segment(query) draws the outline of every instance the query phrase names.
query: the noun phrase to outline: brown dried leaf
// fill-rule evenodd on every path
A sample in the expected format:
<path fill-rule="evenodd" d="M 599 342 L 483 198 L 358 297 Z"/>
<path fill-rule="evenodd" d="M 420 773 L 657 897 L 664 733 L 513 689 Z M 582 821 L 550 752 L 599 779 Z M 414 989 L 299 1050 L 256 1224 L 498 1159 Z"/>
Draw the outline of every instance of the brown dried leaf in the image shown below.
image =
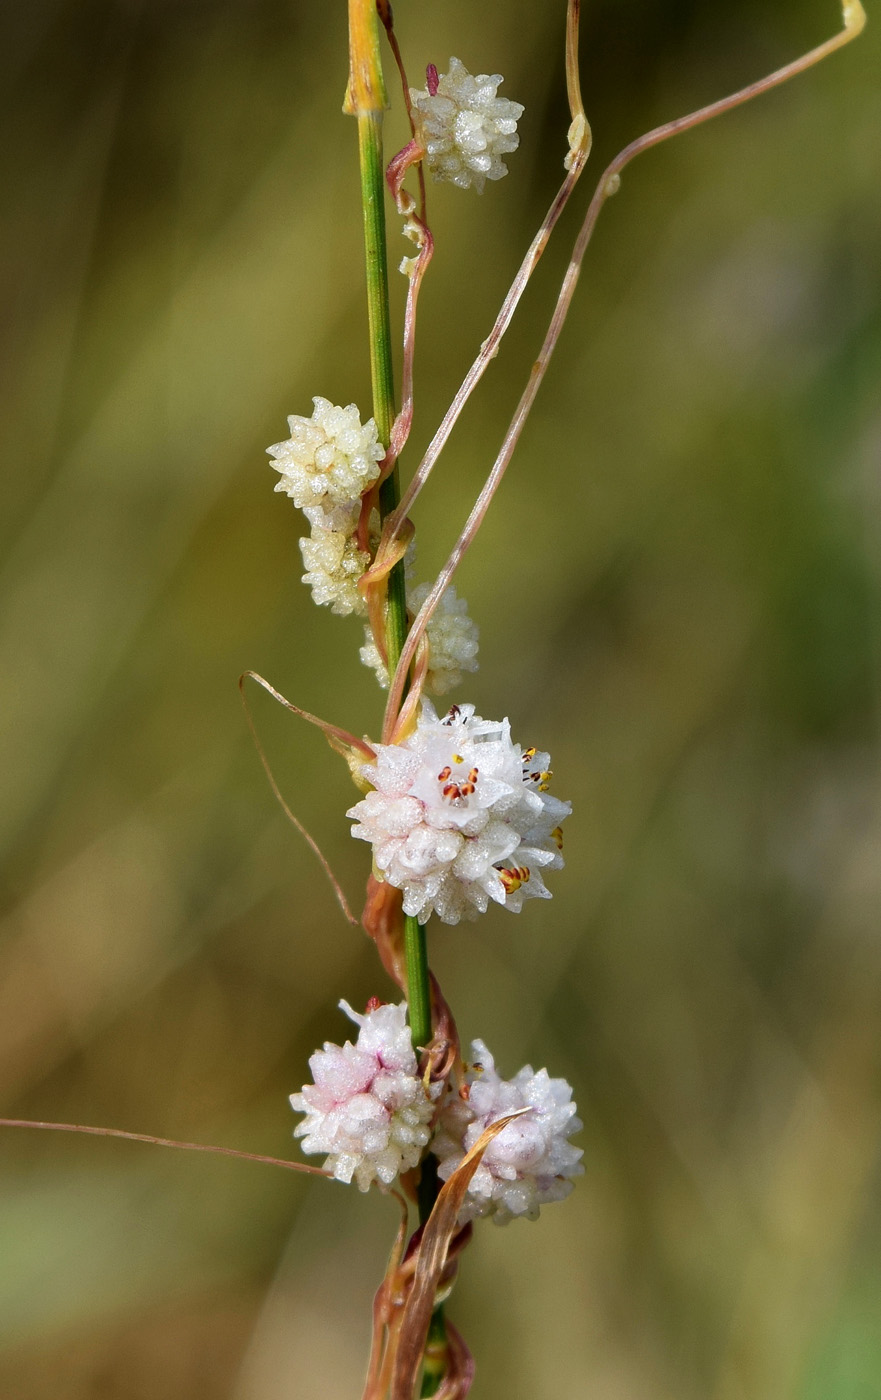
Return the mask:
<path fill-rule="evenodd" d="M 362 916 L 362 926 L 375 943 L 382 963 L 387 973 L 406 995 L 406 978 L 403 939 L 403 917 L 401 891 L 378 879 L 372 872 L 367 881 L 367 897 Z"/>
<path fill-rule="evenodd" d="M 497 1120 L 488 1127 L 442 1188 L 424 1230 L 416 1259 L 413 1284 L 404 1307 L 393 1372 L 390 1400 L 412 1400 L 424 1350 L 438 1285 L 446 1263 L 449 1246 L 457 1229 L 457 1218 L 470 1183 L 490 1143 L 508 1124 L 529 1110 L 522 1109 Z"/>
<path fill-rule="evenodd" d="M 432 1068 L 432 1079 L 446 1081 L 455 1066 L 459 1061 L 461 1054 L 459 1034 L 455 1020 L 437 979 L 433 972 L 429 972 L 430 979 L 434 1034 L 434 1051 L 431 1062 Z"/>

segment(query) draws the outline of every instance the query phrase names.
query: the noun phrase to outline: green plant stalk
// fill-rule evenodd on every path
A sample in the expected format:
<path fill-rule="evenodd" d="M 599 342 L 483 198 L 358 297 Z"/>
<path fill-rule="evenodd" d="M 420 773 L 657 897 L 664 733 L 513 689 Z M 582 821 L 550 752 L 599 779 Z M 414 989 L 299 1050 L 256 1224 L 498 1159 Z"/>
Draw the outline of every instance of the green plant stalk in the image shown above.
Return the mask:
<path fill-rule="evenodd" d="M 373 411 L 380 441 L 388 448 L 395 417 L 395 395 L 389 303 L 382 124 L 385 99 L 375 0 L 350 0 L 350 77 L 345 108 L 357 117 L 365 250 Z M 417 1050 L 428 1045 L 432 1037 L 430 984 L 425 931 L 414 916 L 405 916 L 405 958 L 408 1006 L 413 1043 Z M 400 656 L 408 631 L 404 569 L 402 560 L 389 573 L 386 624 L 387 665 L 391 676 Z M 442 1382 L 445 1366 L 446 1336 L 442 1307 L 433 1314 L 421 1388 L 422 1397 L 433 1396 Z M 396 508 L 401 498 L 397 463 L 380 489 L 379 506 L 382 521 Z M 425 1173 L 419 1200 L 420 1220 L 425 1223 L 438 1192 L 436 1172 Z"/>
<path fill-rule="evenodd" d="M 384 167 L 382 137 L 382 110 L 357 112 L 366 263 L 370 357 L 374 416 L 381 442 L 388 447 L 395 416 L 394 383 L 388 287 L 388 273 L 384 200 Z M 405 915 L 405 942 L 408 1002 L 414 1046 L 422 1048 L 432 1039 L 429 975 L 424 933 L 416 919 Z M 386 634 L 389 672 L 393 673 L 408 631 L 403 560 L 393 568 L 389 577 Z M 395 509 L 400 498 L 397 464 L 380 489 L 380 513 L 382 520 Z M 378 43 L 375 25 L 372 32 Z"/>
<path fill-rule="evenodd" d="M 428 1045 L 432 1037 L 432 1024 L 427 952 L 425 930 L 415 917 L 405 915 L 404 942 L 408 989 L 408 1002 L 411 1030 L 414 1046 L 418 1050 Z"/>
<path fill-rule="evenodd" d="M 357 111 L 366 266 L 371 373 L 374 416 L 381 442 L 388 447 L 395 416 L 395 400 L 388 285 L 388 271 L 384 198 L 385 194 L 382 134 L 382 110 L 371 105 L 368 110 Z M 405 915 L 405 950 L 408 1006 L 414 1047 L 423 1048 L 432 1038 L 429 974 L 424 932 L 415 918 Z M 386 633 L 389 673 L 394 671 L 408 631 L 403 561 L 398 562 L 389 576 Z M 380 513 L 382 520 L 396 508 L 400 498 L 397 464 L 380 489 Z M 374 92 L 381 81 L 378 47 L 378 28 L 374 23 L 365 30 L 371 47 L 368 68 L 374 79 Z M 350 99 L 359 101 L 355 83 L 350 84 Z"/>
<path fill-rule="evenodd" d="M 365 243 L 371 373 L 374 415 L 381 444 L 388 448 L 395 416 L 395 399 L 389 306 L 386 232 L 384 202 L 384 169 L 382 135 L 382 112 L 370 111 L 358 114 L 359 150 Z M 394 670 L 407 634 L 406 598 L 403 562 L 399 561 L 389 576 L 386 640 L 390 673 Z M 396 465 L 381 487 L 379 497 L 380 516 L 383 520 L 397 507 L 400 497 L 398 469 Z"/>
<path fill-rule="evenodd" d="M 429 1328 L 420 1392 L 421 1397 L 429 1397 L 436 1394 L 445 1375 L 447 1360 L 447 1341 L 443 1305 L 440 1305 L 433 1314 Z"/>

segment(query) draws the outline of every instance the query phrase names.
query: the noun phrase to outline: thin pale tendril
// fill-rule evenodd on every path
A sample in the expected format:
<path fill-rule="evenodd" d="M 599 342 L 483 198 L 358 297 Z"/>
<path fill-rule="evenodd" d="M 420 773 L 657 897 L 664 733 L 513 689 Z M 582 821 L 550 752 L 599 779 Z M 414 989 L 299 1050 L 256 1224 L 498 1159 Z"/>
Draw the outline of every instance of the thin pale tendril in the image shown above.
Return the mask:
<path fill-rule="evenodd" d="M 591 133 L 585 117 L 577 71 L 578 28 L 580 15 L 580 0 L 570 0 L 567 15 L 567 81 L 571 119 L 570 134 L 577 133 L 577 144 L 569 150 L 567 173 L 517 272 L 492 328 L 454 398 L 394 512 L 389 515 L 383 531 L 383 549 L 396 539 L 417 496 L 425 484 L 465 405 L 498 351 L 499 345 L 509 327 L 520 300 L 583 170 L 590 151 Z"/>
<path fill-rule="evenodd" d="M 111 1137 L 163 1147 L 222 1155 L 243 1160 L 276 1166 L 292 1171 L 333 1179 L 332 1173 L 321 1168 L 261 1154 L 256 1154 L 220 1146 L 186 1142 L 105 1127 L 38 1121 L 0 1118 L 0 1127 L 26 1128 Z"/>
<path fill-rule="evenodd" d="M 308 830 L 292 811 L 279 789 L 255 726 L 244 689 L 244 682 L 250 678 L 287 709 L 321 728 L 332 742 L 335 738 L 345 743 L 351 743 L 353 737 L 311 715 L 290 702 L 265 679 L 253 671 L 246 671 L 239 679 L 239 686 L 247 721 L 254 744 L 273 793 L 286 816 L 307 843 L 318 859 L 331 885 L 342 912 L 350 924 L 357 925 L 358 921 L 352 913 L 342 887 L 329 862 Z M 364 749 L 366 759 L 373 757 L 373 750 L 361 741 L 354 742 Z"/>

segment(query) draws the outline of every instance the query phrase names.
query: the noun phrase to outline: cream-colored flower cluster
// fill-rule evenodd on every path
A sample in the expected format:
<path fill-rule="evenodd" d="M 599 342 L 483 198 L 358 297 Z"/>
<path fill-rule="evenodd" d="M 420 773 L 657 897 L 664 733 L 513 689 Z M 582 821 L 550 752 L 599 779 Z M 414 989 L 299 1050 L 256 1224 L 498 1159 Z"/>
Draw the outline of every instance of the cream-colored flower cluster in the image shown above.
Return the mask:
<path fill-rule="evenodd" d="M 357 406 L 338 407 L 321 397 L 315 397 L 312 418 L 292 415 L 288 418 L 290 438 L 267 449 L 280 478 L 275 489 L 288 495 L 303 512 L 311 527 L 311 537 L 300 541 L 306 572 L 303 579 L 311 588 L 316 603 L 329 605 L 336 614 L 363 613 L 366 605 L 356 585 L 369 564 L 369 555 L 358 548 L 356 535 L 363 493 L 377 481 L 384 452 L 373 418 L 362 426 Z"/>
<path fill-rule="evenodd" d="M 486 180 L 498 180 L 508 172 L 501 157 L 516 150 L 519 144 L 516 125 L 524 110 L 522 104 L 496 96 L 503 79 L 500 74 L 472 76 L 458 58 L 452 57 L 448 74 L 438 75 L 430 69 L 430 87 L 421 90 L 409 89 L 418 134 L 425 149 L 427 167 L 436 181 L 446 180 L 464 189 L 473 187 L 481 194 Z"/>

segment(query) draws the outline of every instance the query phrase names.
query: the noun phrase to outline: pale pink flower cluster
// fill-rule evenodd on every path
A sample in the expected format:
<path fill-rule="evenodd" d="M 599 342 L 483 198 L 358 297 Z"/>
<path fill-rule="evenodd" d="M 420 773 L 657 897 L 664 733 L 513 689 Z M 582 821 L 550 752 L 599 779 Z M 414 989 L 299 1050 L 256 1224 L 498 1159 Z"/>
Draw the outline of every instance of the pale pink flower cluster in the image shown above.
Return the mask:
<path fill-rule="evenodd" d="M 388 1186 L 401 1171 L 416 1166 L 430 1137 L 435 1087 L 430 1092 L 421 1079 L 407 1021 L 407 1003 L 381 1005 L 360 1016 L 344 1000 L 339 1005 L 360 1028 L 356 1043 L 347 1042 L 341 1047 L 329 1042 L 309 1059 L 313 1082 L 289 1098 L 293 1108 L 306 1115 L 293 1134 L 302 1138 L 304 1152 L 326 1154 L 325 1166 L 337 1180 L 348 1183 L 354 1179 L 362 1192 L 375 1180 Z"/>
<path fill-rule="evenodd" d="M 426 699 L 415 730 L 402 744 L 377 746 L 377 760 L 360 770 L 373 789 L 346 814 L 356 820 L 351 834 L 372 844 L 374 866 L 380 877 L 402 891 L 404 912 L 424 923 L 434 911 L 444 923 L 453 924 L 485 912 L 491 900 L 517 913 L 529 897 L 550 898 L 541 872 L 562 867 L 560 824 L 572 810 L 570 804 L 550 796 L 546 789 L 550 778 L 549 755 L 513 744 L 508 720 L 487 721 L 476 715 L 472 705 L 454 706 L 440 719 Z"/>
<path fill-rule="evenodd" d="M 418 133 L 425 148 L 428 168 L 435 180 L 447 180 L 462 188 L 473 187 L 481 193 L 486 180 L 498 180 L 508 172 L 501 157 L 516 150 L 519 144 L 516 125 L 524 110 L 521 104 L 496 96 L 503 79 L 500 74 L 472 76 L 457 58 L 451 57 L 449 72 L 438 76 L 433 71 L 430 86 L 423 90 L 409 89 Z"/>
<path fill-rule="evenodd" d="M 583 1173 L 582 1150 L 573 1147 L 567 1139 L 582 1128 L 569 1084 L 563 1078 L 550 1078 L 544 1068 L 535 1073 L 530 1065 L 524 1066 L 511 1081 L 500 1078 L 492 1056 L 481 1039 L 473 1041 L 471 1051 L 473 1062 L 466 1075 L 467 1098 L 452 1095 L 443 1109 L 432 1149 L 439 1159 L 439 1176 L 446 1181 L 487 1127 L 500 1118 L 518 1110 L 529 1110 L 504 1127 L 488 1146 L 471 1181 L 460 1216 L 460 1222 L 491 1215 L 496 1224 L 504 1224 L 516 1217 L 537 1219 L 541 1205 L 564 1199 L 573 1190 L 573 1178 Z"/>
<path fill-rule="evenodd" d="M 363 1192 L 375 1181 L 388 1187 L 401 1172 L 417 1166 L 427 1145 L 438 1158 L 440 1178 L 446 1182 L 488 1126 L 508 1114 L 521 1111 L 489 1144 L 471 1181 L 460 1215 L 461 1222 L 488 1215 L 501 1225 L 516 1217 L 536 1220 L 541 1206 L 565 1198 L 573 1188 L 573 1179 L 582 1173 L 581 1154 L 567 1139 L 581 1128 L 569 1083 L 526 1065 L 510 1082 L 502 1079 L 484 1042 L 472 1041 L 472 1060 L 460 1095 L 449 1091 L 431 1139 L 440 1085 L 428 1086 L 420 1076 L 407 1022 L 407 1003 L 378 1005 L 359 1016 L 344 1000 L 339 1005 L 359 1027 L 358 1041 L 340 1046 L 328 1042 L 309 1059 L 313 1082 L 289 1098 L 293 1108 L 305 1116 L 293 1135 L 303 1139 L 303 1151 L 325 1155 L 324 1165 L 338 1181 L 355 1182 Z"/>
<path fill-rule="evenodd" d="M 373 418 L 362 426 L 357 406 L 339 407 L 320 397 L 315 397 L 312 418 L 292 415 L 287 418 L 291 437 L 266 449 L 281 477 L 274 490 L 286 493 L 303 512 L 311 527 L 311 537 L 300 541 L 306 572 L 303 579 L 312 589 L 316 603 L 329 604 L 335 613 L 365 612 L 365 603 L 356 585 L 369 563 L 369 555 L 358 548 L 355 536 L 363 494 L 378 478 L 384 453 Z"/>

